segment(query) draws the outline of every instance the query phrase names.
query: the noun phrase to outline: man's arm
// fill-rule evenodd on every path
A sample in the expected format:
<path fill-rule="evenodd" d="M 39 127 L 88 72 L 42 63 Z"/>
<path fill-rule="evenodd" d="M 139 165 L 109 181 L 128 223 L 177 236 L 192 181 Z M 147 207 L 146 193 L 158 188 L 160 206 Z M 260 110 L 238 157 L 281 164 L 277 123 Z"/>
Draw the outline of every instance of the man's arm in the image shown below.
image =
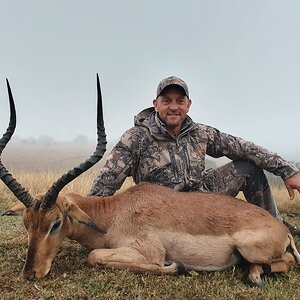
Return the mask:
<path fill-rule="evenodd" d="M 242 159 L 251 161 L 261 168 L 281 177 L 285 182 L 287 181 L 287 188 L 290 188 L 289 195 L 291 193 L 291 189 L 295 188 L 298 189 L 300 185 L 298 176 L 295 177 L 289 180 L 288 179 L 298 174 L 299 170 L 292 164 L 277 154 L 270 151 L 249 141 L 244 140 L 238 137 L 223 133 L 212 127 L 207 127 L 208 141 L 208 145 L 207 154 L 215 157 L 226 156 L 233 160 Z"/>
<path fill-rule="evenodd" d="M 129 176 L 131 171 L 130 167 L 131 163 L 130 153 L 126 153 L 125 151 L 120 151 L 120 141 L 114 148 L 108 157 L 105 164 L 101 170 L 99 174 L 95 180 L 91 189 L 88 195 L 91 196 L 107 196 L 112 195 L 121 187 L 127 176 Z"/>
<path fill-rule="evenodd" d="M 112 195 L 120 188 L 127 177 L 132 176 L 134 161 L 135 153 L 139 146 L 139 133 L 136 127 L 133 127 L 125 132 L 122 136 L 120 140 L 115 146 L 107 158 L 106 162 L 99 174 L 95 180 L 91 189 L 88 195 L 91 196 L 107 196 Z"/>

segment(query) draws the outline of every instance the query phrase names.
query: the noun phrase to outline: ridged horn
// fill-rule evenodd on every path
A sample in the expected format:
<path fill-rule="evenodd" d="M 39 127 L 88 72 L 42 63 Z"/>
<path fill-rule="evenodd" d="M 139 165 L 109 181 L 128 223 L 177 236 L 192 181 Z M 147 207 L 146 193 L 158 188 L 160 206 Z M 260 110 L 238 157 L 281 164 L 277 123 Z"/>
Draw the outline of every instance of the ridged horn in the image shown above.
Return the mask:
<path fill-rule="evenodd" d="M 11 138 L 15 130 L 16 126 L 16 113 L 14 101 L 10 86 L 8 79 L 6 79 L 8 93 L 10 108 L 10 118 L 9 125 L 6 131 L 0 140 L 0 177 L 3 182 L 24 205 L 28 208 L 32 207 L 35 202 L 32 197 L 26 189 L 22 187 L 3 165 L 1 161 L 1 156 L 2 152 Z"/>
<path fill-rule="evenodd" d="M 51 209 L 55 203 L 59 193 L 66 185 L 97 163 L 103 156 L 106 150 L 106 137 L 103 118 L 102 98 L 99 77 L 97 73 L 97 137 L 98 135 L 96 149 L 92 156 L 78 166 L 70 170 L 65 174 L 58 179 L 50 188 L 44 196 L 44 200 L 42 206 L 45 209 Z"/>

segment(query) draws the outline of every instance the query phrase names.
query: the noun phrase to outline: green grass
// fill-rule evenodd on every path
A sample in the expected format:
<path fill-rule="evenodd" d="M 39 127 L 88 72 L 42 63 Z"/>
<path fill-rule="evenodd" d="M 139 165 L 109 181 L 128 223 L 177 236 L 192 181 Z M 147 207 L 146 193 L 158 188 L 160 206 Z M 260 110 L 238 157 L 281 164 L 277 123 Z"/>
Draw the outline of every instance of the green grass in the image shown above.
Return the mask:
<path fill-rule="evenodd" d="M 21 218 L 15 217 L 1 216 L 0 221 L 0 299 L 114 299 L 223 299 L 300 299 L 300 265 L 286 274 L 279 274 L 266 278 L 264 288 L 252 287 L 247 283 L 246 274 L 241 268 L 230 268 L 221 272 L 191 272 L 189 276 L 181 276 L 175 277 L 133 274 L 126 271 L 101 269 L 100 267 L 92 268 L 87 266 L 88 251 L 75 242 L 67 240 L 63 243 L 61 250 L 54 261 L 50 274 L 44 279 L 32 281 L 27 281 L 22 278 L 22 269 L 26 255 L 27 243 L 26 233 Z M 7 189 L 3 187 L 0 191 L 1 195 L 0 212 L 4 211 L 17 202 Z M 291 222 L 300 224 L 300 218 L 288 217 Z M 300 240 L 296 238 L 296 242 L 300 249 Z"/>

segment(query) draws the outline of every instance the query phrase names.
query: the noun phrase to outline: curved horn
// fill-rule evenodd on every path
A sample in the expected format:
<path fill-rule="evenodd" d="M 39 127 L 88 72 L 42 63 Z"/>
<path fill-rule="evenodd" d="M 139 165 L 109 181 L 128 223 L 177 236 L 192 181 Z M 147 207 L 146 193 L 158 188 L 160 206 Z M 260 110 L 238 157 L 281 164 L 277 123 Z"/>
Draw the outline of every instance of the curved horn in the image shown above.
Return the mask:
<path fill-rule="evenodd" d="M 92 156 L 84 162 L 78 166 L 70 170 L 65 174 L 58 179 L 50 188 L 45 195 L 43 204 L 41 205 L 45 209 L 50 209 L 54 205 L 58 195 L 61 190 L 69 183 L 98 162 L 103 156 L 106 149 L 106 137 L 103 118 L 102 99 L 99 77 L 97 73 L 97 132 L 98 140 L 97 144 L 96 149 Z"/>
<path fill-rule="evenodd" d="M 7 170 L 3 165 L 1 161 L 1 155 L 3 150 L 11 138 L 15 130 L 16 126 L 16 113 L 14 101 L 9 83 L 10 82 L 6 79 L 7 86 L 9 99 L 10 109 L 10 118 L 9 125 L 6 131 L 0 140 L 0 177 L 3 182 L 24 205 L 28 208 L 33 206 L 35 202 L 27 190 L 20 185 L 17 181 Z"/>

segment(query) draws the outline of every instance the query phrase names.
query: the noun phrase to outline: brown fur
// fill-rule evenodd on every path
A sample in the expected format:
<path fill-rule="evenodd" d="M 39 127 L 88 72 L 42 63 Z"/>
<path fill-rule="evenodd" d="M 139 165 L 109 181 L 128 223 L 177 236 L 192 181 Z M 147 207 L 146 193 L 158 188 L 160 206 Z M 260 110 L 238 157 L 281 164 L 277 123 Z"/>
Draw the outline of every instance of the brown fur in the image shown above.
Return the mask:
<path fill-rule="evenodd" d="M 155 274 L 166 274 L 175 275 L 183 271 L 182 264 L 188 269 L 201 270 L 220 270 L 236 264 L 242 255 L 251 265 L 248 279 L 253 283 L 261 285 L 262 264 L 271 265 L 271 272 L 285 272 L 293 265 L 300 262 L 300 257 L 293 240 L 287 228 L 263 209 L 226 195 L 207 193 L 182 193 L 165 187 L 143 183 L 130 188 L 124 192 L 110 197 L 85 197 L 75 194 L 59 195 L 55 207 L 49 211 L 24 209 L 24 223 L 28 231 L 29 245 L 24 271 L 25 278 L 42 277 L 46 275 L 62 241 L 66 237 L 76 240 L 85 247 L 93 249 L 88 258 L 89 265 L 98 264 L 108 268 L 128 269 L 134 272 L 149 272 Z M 108 234 L 103 234 L 80 223 L 82 221 L 95 223 Z M 62 221 L 61 228 L 54 234 L 49 234 L 49 228 L 58 220 Z M 293 256 L 287 252 L 288 246 L 292 246 Z M 172 261 L 171 265 L 164 267 L 165 261 Z"/>

